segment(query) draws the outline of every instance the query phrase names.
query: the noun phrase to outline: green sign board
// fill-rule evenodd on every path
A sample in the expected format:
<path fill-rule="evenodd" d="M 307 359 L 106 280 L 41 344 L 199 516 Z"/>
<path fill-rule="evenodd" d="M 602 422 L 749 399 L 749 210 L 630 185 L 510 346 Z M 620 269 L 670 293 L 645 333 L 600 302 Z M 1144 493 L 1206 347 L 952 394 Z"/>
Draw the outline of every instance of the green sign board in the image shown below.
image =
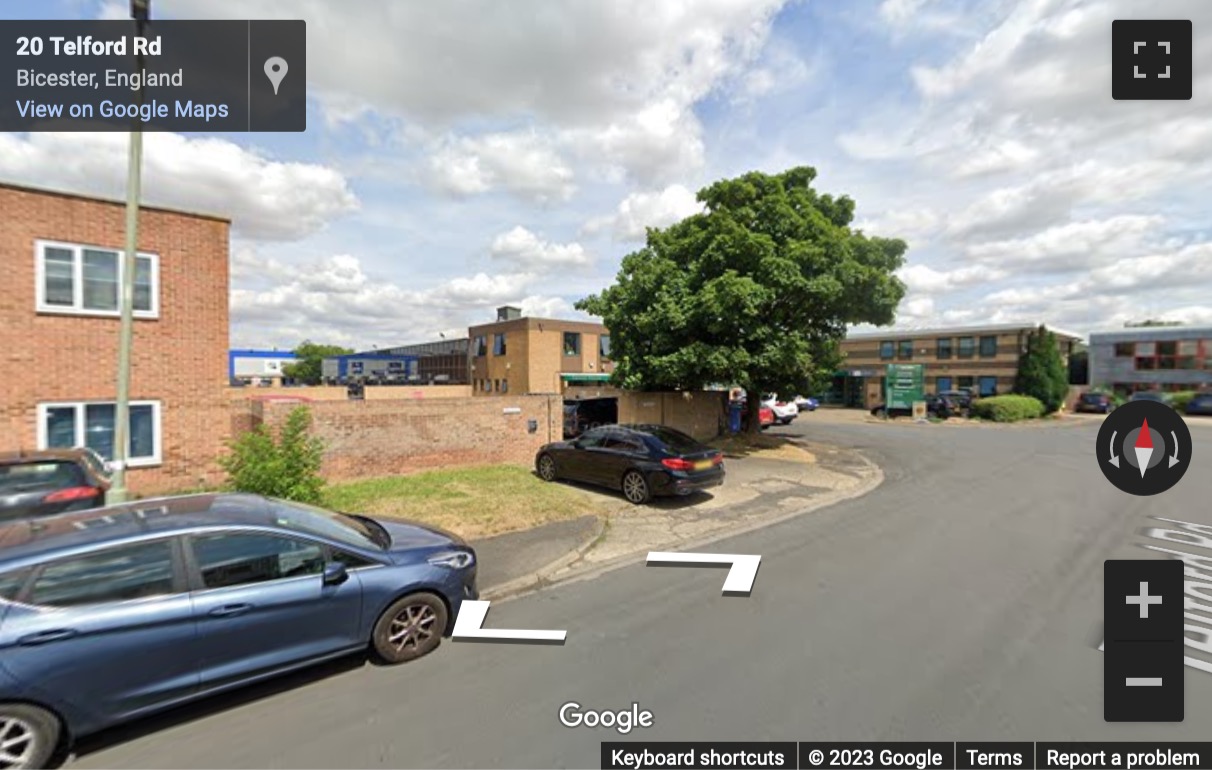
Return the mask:
<path fill-rule="evenodd" d="M 913 403 L 924 399 L 924 367 L 920 364 L 889 364 L 886 368 L 886 405 L 889 410 L 911 410 Z"/>

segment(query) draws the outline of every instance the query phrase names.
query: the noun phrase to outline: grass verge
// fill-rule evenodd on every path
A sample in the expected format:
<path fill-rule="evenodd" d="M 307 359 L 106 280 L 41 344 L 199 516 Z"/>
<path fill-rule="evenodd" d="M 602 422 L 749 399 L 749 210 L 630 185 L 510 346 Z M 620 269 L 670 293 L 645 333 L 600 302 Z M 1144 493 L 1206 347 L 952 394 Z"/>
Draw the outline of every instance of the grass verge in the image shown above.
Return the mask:
<path fill-rule="evenodd" d="M 339 510 L 391 518 L 406 518 L 443 528 L 470 539 L 481 538 L 529 528 L 600 512 L 600 506 L 578 490 L 558 483 L 545 483 L 528 470 L 517 466 L 497 465 L 462 469 L 429 471 L 412 475 L 363 480 L 331 485 L 324 490 L 324 505 Z"/>

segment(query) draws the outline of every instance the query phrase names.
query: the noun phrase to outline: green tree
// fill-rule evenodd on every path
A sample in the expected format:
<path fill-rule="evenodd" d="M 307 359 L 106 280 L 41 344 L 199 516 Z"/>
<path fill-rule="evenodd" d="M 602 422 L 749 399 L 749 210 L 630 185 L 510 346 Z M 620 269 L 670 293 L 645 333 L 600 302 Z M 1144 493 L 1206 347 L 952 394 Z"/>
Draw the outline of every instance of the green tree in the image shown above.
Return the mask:
<path fill-rule="evenodd" d="M 1049 414 L 1058 410 L 1063 404 L 1069 389 L 1068 370 L 1062 357 L 1056 336 L 1042 325 L 1028 335 L 1026 350 L 1020 357 L 1015 386 L 1015 393 L 1031 396 L 1039 400 Z"/>
<path fill-rule="evenodd" d="M 835 369 L 840 361 L 839 343 L 851 323 L 890 324 L 906 288 L 892 273 L 902 265 L 906 244 L 901 240 L 871 237 L 850 228 L 855 206 L 853 199 L 819 194 L 812 186 L 816 169 L 800 166 L 774 176 L 754 171 L 738 178 L 716 182 L 697 193 L 706 210 L 664 229 L 649 229 L 645 247 L 625 257 L 614 285 L 577 303 L 578 308 L 600 317 L 611 331 L 614 384 L 637 390 L 694 389 L 716 383 L 731 383 L 745 388 L 753 405 L 763 392 L 811 392 L 810 385 Z"/>
<path fill-rule="evenodd" d="M 283 369 L 283 374 L 287 377 L 299 382 L 311 385 L 319 384 L 322 379 L 322 362 L 324 358 L 354 353 L 352 349 L 331 345 L 326 345 L 314 343 L 309 340 L 305 340 L 293 351 L 297 359 L 294 363 L 286 365 Z"/>
<path fill-rule="evenodd" d="M 220 458 L 220 465 L 228 475 L 228 484 L 234 490 L 311 504 L 320 503 L 324 482 L 320 472 L 324 448 L 323 442 L 310 434 L 311 417 L 307 408 L 301 407 L 291 410 L 277 435 L 263 424 L 243 434 L 230 444 L 231 453 Z"/>

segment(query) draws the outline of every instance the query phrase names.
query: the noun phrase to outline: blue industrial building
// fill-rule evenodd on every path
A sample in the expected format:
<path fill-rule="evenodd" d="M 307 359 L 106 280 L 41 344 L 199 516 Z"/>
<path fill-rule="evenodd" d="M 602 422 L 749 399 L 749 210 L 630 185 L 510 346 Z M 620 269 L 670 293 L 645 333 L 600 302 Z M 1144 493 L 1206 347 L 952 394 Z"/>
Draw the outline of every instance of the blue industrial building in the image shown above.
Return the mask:
<path fill-rule="evenodd" d="M 280 383 L 284 376 L 283 371 L 286 366 L 298 359 L 292 351 L 241 349 L 230 349 L 229 354 L 229 381 L 253 382 L 274 381 Z"/>
<path fill-rule="evenodd" d="M 416 382 L 420 380 L 419 365 L 419 357 L 414 355 L 394 355 L 378 353 L 356 353 L 325 358 L 322 363 L 321 376 L 326 383 L 343 384 L 351 380 L 391 383 Z"/>

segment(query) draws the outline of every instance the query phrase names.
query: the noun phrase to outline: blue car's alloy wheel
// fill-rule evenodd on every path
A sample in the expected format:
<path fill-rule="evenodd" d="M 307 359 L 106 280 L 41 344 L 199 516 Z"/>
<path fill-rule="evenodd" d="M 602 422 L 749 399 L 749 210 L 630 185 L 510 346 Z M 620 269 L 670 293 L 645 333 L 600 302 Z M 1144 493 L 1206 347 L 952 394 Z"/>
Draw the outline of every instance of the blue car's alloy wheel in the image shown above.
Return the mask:
<path fill-rule="evenodd" d="M 436 595 L 426 592 L 420 592 L 403 597 L 387 608 L 376 623 L 372 637 L 372 644 L 377 655 L 386 663 L 400 663 L 410 661 L 429 653 L 439 645 L 448 621 L 448 612 L 444 602 Z"/>
<path fill-rule="evenodd" d="M 57 747 L 61 727 L 56 717 L 41 708 L 26 704 L 0 704 L 0 770 L 13 770 L 44 767 Z"/>

